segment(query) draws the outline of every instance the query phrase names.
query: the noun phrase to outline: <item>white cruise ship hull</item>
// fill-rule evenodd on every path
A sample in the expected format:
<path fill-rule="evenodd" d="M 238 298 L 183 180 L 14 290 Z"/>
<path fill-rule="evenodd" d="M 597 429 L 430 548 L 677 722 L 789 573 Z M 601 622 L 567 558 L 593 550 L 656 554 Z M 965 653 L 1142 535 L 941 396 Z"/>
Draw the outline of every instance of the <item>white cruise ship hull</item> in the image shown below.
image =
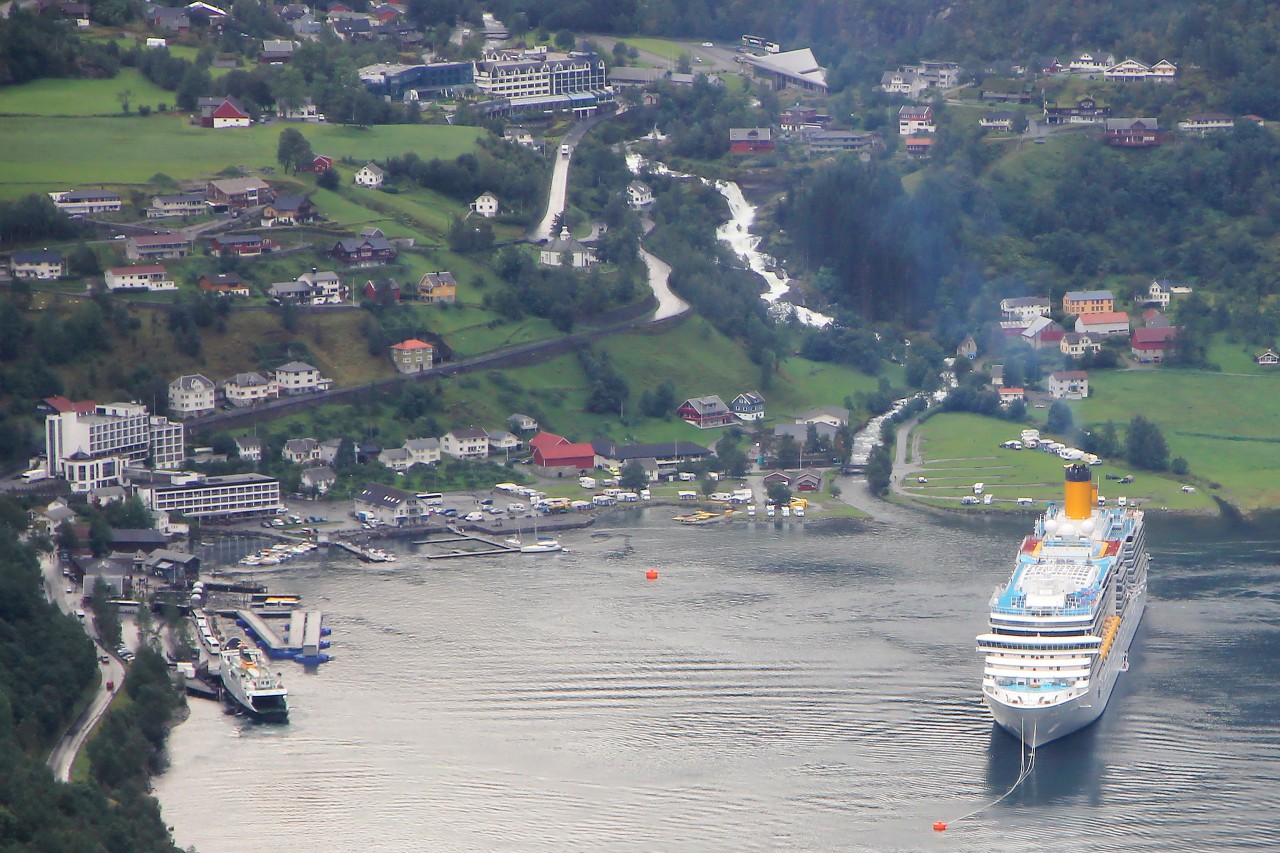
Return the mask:
<path fill-rule="evenodd" d="M 1087 693 L 1059 703 L 1045 706 L 1012 705 L 988 693 L 983 697 L 997 723 L 1013 736 L 1034 748 L 1071 734 L 1089 725 L 1099 718 L 1105 710 L 1120 674 L 1124 671 L 1127 653 L 1145 609 L 1146 591 L 1145 586 L 1132 596 L 1114 646 Z"/>

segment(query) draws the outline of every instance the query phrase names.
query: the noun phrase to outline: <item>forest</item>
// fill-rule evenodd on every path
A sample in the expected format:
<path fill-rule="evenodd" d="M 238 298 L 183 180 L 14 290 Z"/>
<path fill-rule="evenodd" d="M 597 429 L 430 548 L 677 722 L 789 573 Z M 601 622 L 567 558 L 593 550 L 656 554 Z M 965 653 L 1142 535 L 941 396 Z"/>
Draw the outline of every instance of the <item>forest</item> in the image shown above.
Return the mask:
<path fill-rule="evenodd" d="M 105 724 L 108 736 L 93 739 L 88 781 L 58 784 L 43 760 L 77 708 L 81 696 L 98 682 L 94 648 L 79 623 L 44 600 L 36 551 L 18 537 L 27 527 L 27 509 L 11 496 L 0 497 L 0 850 L 53 852 L 90 850 L 132 853 L 175 851 L 155 800 L 147 792 L 147 772 L 162 765 L 162 748 L 169 721 L 181 698 L 172 688 L 167 667 L 158 653 L 142 651 L 122 688 L 135 700 L 128 711 L 110 713 Z"/>

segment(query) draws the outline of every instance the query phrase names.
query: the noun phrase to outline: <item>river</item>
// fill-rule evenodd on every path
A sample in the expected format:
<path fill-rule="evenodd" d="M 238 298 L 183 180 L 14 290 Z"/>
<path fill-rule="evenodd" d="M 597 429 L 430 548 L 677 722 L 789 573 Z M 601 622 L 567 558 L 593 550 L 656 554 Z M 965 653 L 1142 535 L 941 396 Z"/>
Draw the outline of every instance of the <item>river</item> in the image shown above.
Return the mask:
<path fill-rule="evenodd" d="M 312 672 L 282 661 L 293 712 L 287 726 L 256 725 L 193 698 L 191 718 L 171 733 L 171 767 L 154 785 L 177 840 L 207 853 L 294 849 L 311 851 L 552 850 L 1153 851 L 1273 849 L 1280 784 L 1280 718 L 1273 710 L 1278 664 L 1276 540 L 1197 521 L 1151 519 L 1151 602 L 1111 706 L 1097 725 L 1042 749 L 1029 782 L 1000 804 L 939 834 L 930 829 L 1000 795 L 1018 774 L 1019 746 L 993 726 L 979 699 L 980 661 L 974 649 L 992 587 L 1004 578 L 1027 520 L 942 518 L 881 504 L 874 522 L 803 526 L 767 523 L 696 529 L 677 528 L 662 507 L 619 514 L 571 538 L 572 554 L 430 562 L 407 555 L 388 569 L 334 555 L 283 567 L 271 576 L 274 588 L 301 593 L 332 625 L 335 660 Z"/>

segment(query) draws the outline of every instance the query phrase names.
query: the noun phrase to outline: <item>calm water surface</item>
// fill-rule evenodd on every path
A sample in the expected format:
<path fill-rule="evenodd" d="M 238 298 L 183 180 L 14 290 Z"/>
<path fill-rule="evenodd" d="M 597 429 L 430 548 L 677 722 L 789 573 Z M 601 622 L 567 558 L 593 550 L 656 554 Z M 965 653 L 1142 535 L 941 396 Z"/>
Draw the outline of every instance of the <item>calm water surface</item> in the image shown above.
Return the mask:
<path fill-rule="evenodd" d="M 640 511 L 575 536 L 573 554 L 431 562 L 405 555 L 390 570 L 338 557 L 291 565 L 269 577 L 274 588 L 302 593 L 333 627 L 335 660 L 311 674 L 291 662 L 278 662 L 290 689 L 291 722 L 284 726 L 257 726 L 193 699 L 191 719 L 171 734 L 172 764 L 156 791 L 180 845 L 215 851 L 718 850 L 1009 851 L 1280 850 L 1280 720 L 1273 695 L 1280 663 L 1276 539 L 1205 524 L 1150 519 L 1151 597 L 1124 677 L 1098 725 L 1040 750 L 1034 776 L 1004 802 L 939 834 L 930 829 L 1004 793 L 1018 773 L 1019 745 L 994 728 L 977 695 L 981 669 L 972 638 L 984 629 L 986 604 L 1028 522 L 941 520 L 886 506 L 877 522 L 825 528 L 758 524 L 693 530 L 672 525 L 669 510 Z M 651 565 L 662 574 L 653 584 L 642 577 Z"/>

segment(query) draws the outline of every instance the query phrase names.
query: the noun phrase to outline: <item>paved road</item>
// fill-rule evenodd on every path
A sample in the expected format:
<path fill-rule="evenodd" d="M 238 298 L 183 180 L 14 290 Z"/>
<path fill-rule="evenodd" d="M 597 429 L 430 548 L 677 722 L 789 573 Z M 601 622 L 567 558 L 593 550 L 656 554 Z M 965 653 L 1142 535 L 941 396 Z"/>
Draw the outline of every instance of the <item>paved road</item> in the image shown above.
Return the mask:
<path fill-rule="evenodd" d="M 566 135 L 560 144 L 569 146 L 571 154 L 567 156 L 562 154 L 558 148 L 555 153 L 555 161 L 545 214 L 537 226 L 529 232 L 528 239 L 534 243 L 552 238 L 551 229 L 555 218 L 565 210 L 566 204 L 568 174 L 572 156 L 572 151 L 588 130 L 600 122 L 620 113 L 604 113 L 579 121 Z"/>
<path fill-rule="evenodd" d="M 78 753 L 109 706 L 113 695 L 105 686 L 112 682 L 117 689 L 123 682 L 125 674 L 124 666 L 116 656 L 102 647 L 91 615 L 86 615 L 84 621 L 85 632 L 94 640 L 96 655 L 107 655 L 109 662 L 101 665 L 102 679 L 89 705 L 70 726 L 51 752 L 48 763 L 58 781 L 69 782 L 72 767 Z M 79 593 L 78 588 L 72 587 L 75 591 L 69 594 L 64 591 L 70 582 L 61 576 L 58 560 L 50 556 L 41 559 L 47 597 L 68 615 L 76 609 Z"/>
<path fill-rule="evenodd" d="M 672 268 L 665 262 L 641 248 L 640 255 L 648 270 L 648 280 L 655 297 L 658 301 L 658 305 L 652 318 L 654 322 L 676 316 L 689 310 L 689 304 L 673 293 L 669 286 L 669 278 Z"/>

